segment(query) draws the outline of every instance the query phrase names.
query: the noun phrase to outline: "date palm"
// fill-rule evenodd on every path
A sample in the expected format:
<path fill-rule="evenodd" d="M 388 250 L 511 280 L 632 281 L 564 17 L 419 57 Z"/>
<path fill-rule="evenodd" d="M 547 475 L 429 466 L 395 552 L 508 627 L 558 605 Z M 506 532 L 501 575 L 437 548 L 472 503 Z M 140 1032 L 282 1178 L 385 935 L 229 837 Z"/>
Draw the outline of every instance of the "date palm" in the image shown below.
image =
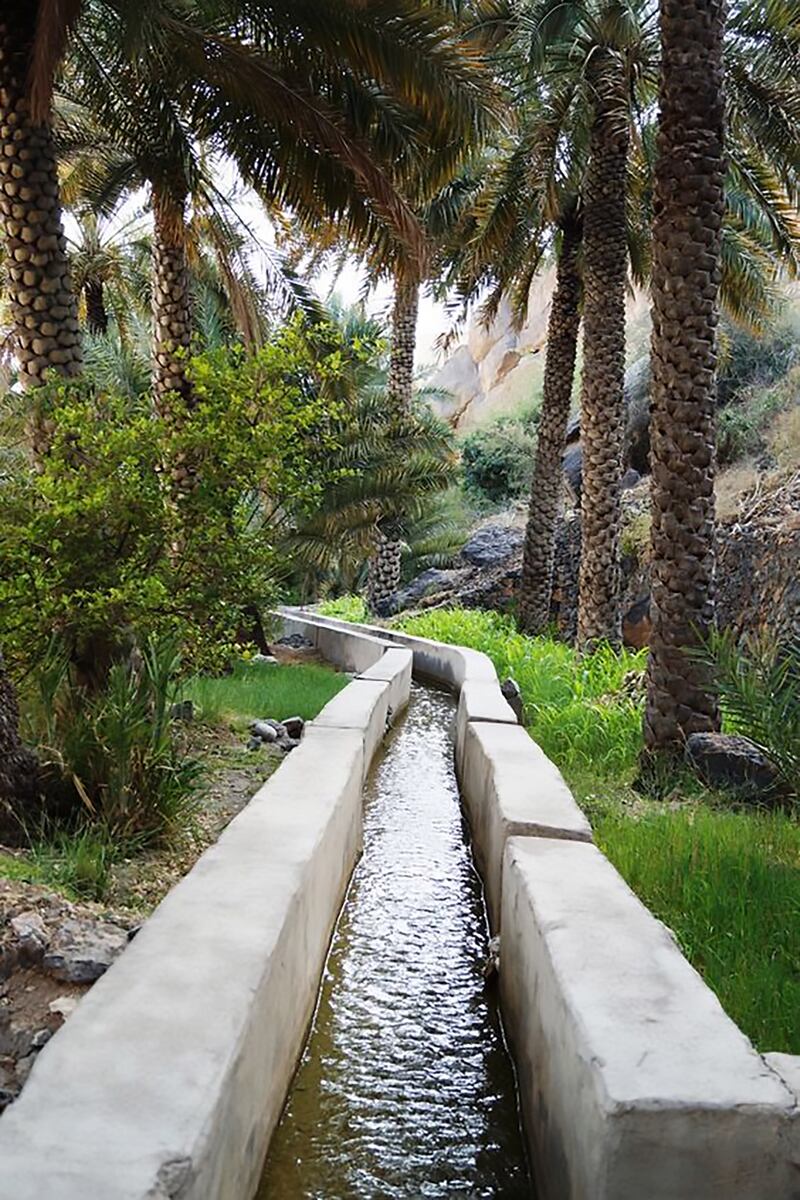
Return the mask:
<path fill-rule="evenodd" d="M 470 220 L 457 231 L 462 244 L 456 283 L 466 302 L 488 287 L 491 295 L 483 310 L 490 317 L 505 294 L 522 320 L 533 275 L 541 262 L 542 248 L 559 228 L 561 205 L 580 192 L 595 99 L 586 85 L 584 62 L 591 54 L 591 38 L 608 40 L 609 27 L 590 23 L 589 5 L 571 7 L 585 9 L 586 46 L 573 34 L 563 42 L 540 4 L 535 22 L 526 9 L 515 33 L 512 105 L 520 117 L 518 127 L 492 157 Z M 780 69 L 782 57 L 792 62 L 792 54 L 769 29 L 755 7 L 739 7 L 729 52 L 730 93 L 728 122 L 732 132 L 723 238 L 721 305 L 735 321 L 759 329 L 773 320 L 779 295 L 774 283 L 780 271 L 796 275 L 800 264 L 800 228 L 795 201 L 798 139 L 796 94 Z M 519 611 L 521 621 L 530 632 L 541 631 L 548 619 L 557 498 L 561 487 L 560 457 L 571 394 L 575 346 L 562 337 L 548 339 L 539 441 L 527 528 Z M 655 132 L 651 114 L 658 63 L 658 45 L 647 17 L 656 10 L 649 2 L 628 6 L 642 17 L 635 29 L 642 41 L 629 55 L 636 85 L 631 94 L 631 146 L 627 174 L 628 253 L 632 278 L 640 285 L 647 283 L 650 267 L 649 235 Z M 532 43 L 539 74 L 531 78 L 520 63 L 520 53 L 530 57 Z M 560 296 L 555 296 L 551 317 L 561 325 Z M 548 370 L 551 353 L 558 348 L 559 370 Z M 552 21 L 566 19 L 561 4 Z"/>
<path fill-rule="evenodd" d="M 718 706 L 709 685 L 706 667 L 686 651 L 709 633 L 713 622 L 714 530 L 713 470 L 717 305 L 725 181 L 723 65 L 724 0 L 661 0 L 662 71 L 660 93 L 659 154 L 656 171 L 654 239 L 651 431 L 652 476 L 651 651 L 648 665 L 645 739 L 648 750 L 675 750 L 690 733 L 718 729 Z"/>

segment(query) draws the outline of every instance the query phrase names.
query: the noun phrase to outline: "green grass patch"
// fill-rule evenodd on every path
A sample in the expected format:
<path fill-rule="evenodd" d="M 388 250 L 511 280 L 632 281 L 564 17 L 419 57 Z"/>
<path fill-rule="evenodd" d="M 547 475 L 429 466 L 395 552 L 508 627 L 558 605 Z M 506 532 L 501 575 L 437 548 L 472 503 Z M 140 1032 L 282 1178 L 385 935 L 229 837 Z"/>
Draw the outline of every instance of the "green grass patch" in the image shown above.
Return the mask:
<path fill-rule="evenodd" d="M 719 997 L 725 1009 L 760 1049 L 800 1054 L 800 1033 L 797 1019 L 800 1002 L 800 825 L 783 813 L 719 811 L 702 805 L 632 817 L 618 812 L 600 819 L 594 831 L 598 844 L 645 903 L 673 931 L 684 952 Z"/>
<path fill-rule="evenodd" d="M 113 862 L 122 849 L 100 831 L 88 828 L 75 832 L 63 831 L 50 840 L 37 842 L 22 856 L 0 854 L 0 877 L 47 887 L 62 893 L 72 900 L 78 899 L 100 901 L 107 894 Z"/>
<path fill-rule="evenodd" d="M 238 663 L 230 674 L 220 677 L 198 676 L 191 679 L 183 686 L 183 698 L 193 700 L 200 719 L 211 724 L 228 724 L 235 728 L 245 728 L 253 719 L 269 717 L 279 720 L 297 715 L 305 720 L 313 719 L 330 699 L 349 683 L 348 677 L 320 664 L 277 665 L 257 663 Z"/>
<path fill-rule="evenodd" d="M 636 694 L 636 681 L 644 669 L 646 654 L 625 651 L 619 654 L 604 648 L 582 659 L 571 647 L 551 639 L 527 637 L 516 632 L 510 617 L 482 610 L 436 610 L 397 622 L 408 633 L 483 650 L 492 660 L 501 681 L 511 675 L 520 685 L 528 728 L 550 758 L 557 762 L 565 774 L 589 769 L 606 776 L 633 771 L 641 745 L 641 701 Z"/>
<path fill-rule="evenodd" d="M 318 606 L 318 611 L 322 615 L 356 623 L 368 622 L 371 617 L 365 600 L 360 595 L 344 595 L 337 598 L 321 602 Z"/>
<path fill-rule="evenodd" d="M 665 782 L 665 800 L 656 804 L 631 789 L 642 745 L 641 677 L 647 653 L 615 653 L 607 649 L 582 659 L 569 647 L 549 639 L 522 637 L 507 617 L 479 610 L 439 610 L 395 622 L 410 633 L 487 652 L 501 678 L 512 675 L 521 687 L 529 731 L 562 771 L 593 824 L 598 844 L 644 902 L 673 931 L 687 956 L 716 992 L 726 1010 L 762 1051 L 800 1052 L 800 825 L 790 814 L 733 810 L 686 772 Z"/>

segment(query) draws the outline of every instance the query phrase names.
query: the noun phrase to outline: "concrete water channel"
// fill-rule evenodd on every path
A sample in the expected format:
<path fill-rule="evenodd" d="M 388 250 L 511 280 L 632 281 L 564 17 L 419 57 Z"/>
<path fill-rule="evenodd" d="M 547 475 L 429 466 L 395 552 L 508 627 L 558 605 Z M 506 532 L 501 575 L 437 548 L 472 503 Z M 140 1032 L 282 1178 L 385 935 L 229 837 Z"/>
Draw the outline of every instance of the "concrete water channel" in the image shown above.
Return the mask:
<path fill-rule="evenodd" d="M 454 698 L 445 693 L 415 684 L 408 711 L 387 738 L 366 783 L 364 818 L 364 849 L 334 934 L 314 1023 L 281 1121 L 274 1136 L 257 1200 L 416 1200 L 423 1197 L 528 1198 L 533 1194 L 523 1147 L 513 1070 L 505 1045 L 496 1004 L 496 984 L 487 983 L 482 973 L 487 954 L 487 926 L 480 883 L 472 863 L 453 766 Z"/>

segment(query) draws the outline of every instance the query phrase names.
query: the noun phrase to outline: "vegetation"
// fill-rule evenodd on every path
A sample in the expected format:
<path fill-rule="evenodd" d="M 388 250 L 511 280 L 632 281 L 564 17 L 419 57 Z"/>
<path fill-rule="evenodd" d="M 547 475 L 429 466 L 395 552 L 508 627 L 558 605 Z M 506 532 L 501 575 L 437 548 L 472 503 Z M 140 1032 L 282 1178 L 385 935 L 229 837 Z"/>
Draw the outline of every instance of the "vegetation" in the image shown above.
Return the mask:
<path fill-rule="evenodd" d="M 510 416 L 500 418 L 492 423 L 473 432 L 464 438 L 461 449 L 464 484 L 468 492 L 479 500 L 500 503 L 520 497 L 529 491 L 531 484 L 532 464 L 535 441 L 533 429 L 534 420 Z"/>
<path fill-rule="evenodd" d="M 797 968 L 800 961 L 800 827 L 794 817 L 782 811 L 732 810 L 722 797 L 705 790 L 685 772 L 663 779 L 666 802 L 648 801 L 632 789 L 642 745 L 643 671 L 647 654 L 618 653 L 606 647 L 582 658 L 562 643 L 519 635 L 507 617 L 475 610 L 438 610 L 399 621 L 408 632 L 481 650 L 491 658 L 501 679 L 511 675 L 520 684 L 526 724 L 541 747 L 558 765 L 593 822 L 597 842 L 648 907 L 673 930 L 683 950 L 719 996 L 724 1007 L 761 1049 L 800 1053 L 796 1016 L 800 993 Z M 789 666 L 774 667 L 781 679 L 765 676 L 763 664 L 742 668 L 730 643 L 715 649 L 716 660 L 736 675 L 718 685 L 731 723 L 770 742 L 777 759 L 781 746 L 796 757 L 789 767 L 797 786 L 797 681 Z M 785 731 L 777 728 L 791 709 L 793 723 Z"/>
<path fill-rule="evenodd" d="M 189 678 L 182 686 L 181 697 L 192 701 L 196 708 L 198 719 L 209 724 L 228 724 L 238 730 L 246 728 L 252 720 L 268 717 L 278 720 L 294 716 L 307 720 L 313 719 L 330 699 L 349 683 L 348 677 L 320 664 L 273 665 L 256 662 L 237 663 L 229 674 L 218 676 L 200 675 Z"/>

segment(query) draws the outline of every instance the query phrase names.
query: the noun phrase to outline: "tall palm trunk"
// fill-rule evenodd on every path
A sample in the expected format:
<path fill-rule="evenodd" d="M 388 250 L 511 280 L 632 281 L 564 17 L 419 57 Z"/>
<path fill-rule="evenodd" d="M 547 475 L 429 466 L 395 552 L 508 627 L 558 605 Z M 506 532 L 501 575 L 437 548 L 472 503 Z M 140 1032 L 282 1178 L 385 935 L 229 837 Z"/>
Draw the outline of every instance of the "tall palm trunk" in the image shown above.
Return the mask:
<path fill-rule="evenodd" d="M 0 217 L 3 223 L 7 261 L 8 291 L 13 328 L 14 350 L 19 366 L 21 386 L 28 388 L 38 384 L 48 368 L 68 377 L 77 374 L 82 364 L 76 299 L 70 280 L 62 222 L 58 176 L 50 123 L 34 124 L 30 114 L 29 78 L 39 5 L 31 0 L 4 0 L 0 17 Z"/>
<path fill-rule="evenodd" d="M 40 383 L 49 368 L 66 377 L 77 375 L 82 364 L 76 299 L 70 279 L 62 221 L 58 175 L 50 123 L 33 123 L 29 85 L 39 7 L 35 0 L 4 0 L 0 20 L 0 208 L 7 262 L 7 282 L 14 351 L 22 387 L 29 389 Z M 0 802 L 4 802 L 4 816 L 32 798 L 36 789 L 37 763 L 20 740 L 17 698 L 0 653 Z M 45 416 L 36 410 L 31 421 L 34 454 L 45 452 L 51 431 Z"/>
<path fill-rule="evenodd" d="M 542 403 L 531 493 L 525 536 L 518 617 L 520 629 L 532 634 L 541 633 L 549 620 L 555 545 L 555 529 L 562 489 L 562 458 L 572 393 L 580 318 L 581 275 L 578 261 L 582 232 L 579 219 L 573 218 L 563 223 L 555 286 L 548 324 Z"/>
<path fill-rule="evenodd" d="M 629 130 L 626 112 L 626 81 L 622 62 L 609 52 L 598 54 L 593 76 L 595 108 L 584 187 L 584 261 L 583 368 L 581 402 L 581 441 L 583 457 L 581 501 L 582 548 L 579 587 L 578 643 L 587 650 L 604 639 L 616 644 L 622 639 L 619 594 L 619 534 L 624 425 L 625 292 L 627 261 L 626 219 L 625 214 Z"/>
<path fill-rule="evenodd" d="M 387 401 L 391 409 L 399 414 L 410 411 L 413 398 L 413 372 L 419 300 L 419 285 L 416 279 L 397 276 L 393 308 L 389 374 L 387 386 Z M 390 528 L 379 527 L 375 551 L 369 565 L 368 602 L 372 611 L 382 613 L 399 588 L 401 579 L 401 545 Z"/>
<path fill-rule="evenodd" d="M 181 405 L 191 404 L 191 387 L 186 372 L 191 339 L 191 314 L 185 216 L 185 196 L 153 186 L 154 233 L 153 240 L 153 381 L 156 409 L 163 414 L 171 409 L 170 398 L 176 394 Z"/>
<path fill-rule="evenodd" d="M 650 751 L 679 748 L 686 734 L 718 728 L 718 711 L 704 669 L 686 653 L 708 632 L 713 620 L 714 538 L 714 428 L 717 309 L 725 173 L 722 46 L 724 27 L 724 0 L 661 0 L 662 75 L 660 120 L 655 191 L 651 418 L 652 508 L 651 616 L 653 621 L 645 722 L 646 745 Z"/>

